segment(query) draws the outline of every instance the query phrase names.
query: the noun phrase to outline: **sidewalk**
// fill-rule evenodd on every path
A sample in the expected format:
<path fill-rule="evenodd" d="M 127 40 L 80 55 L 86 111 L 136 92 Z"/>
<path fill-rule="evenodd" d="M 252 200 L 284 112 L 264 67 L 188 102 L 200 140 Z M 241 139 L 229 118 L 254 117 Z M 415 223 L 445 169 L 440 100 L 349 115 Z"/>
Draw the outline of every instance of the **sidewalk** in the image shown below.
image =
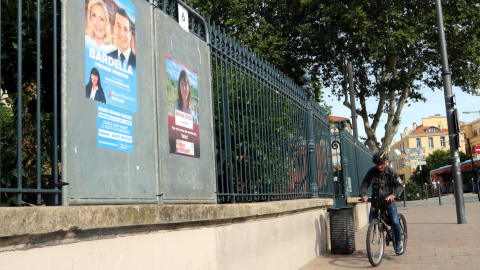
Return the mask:
<path fill-rule="evenodd" d="M 399 256 L 395 254 L 392 246 L 386 247 L 383 259 L 378 269 L 419 269 L 423 270 L 436 269 L 473 269 L 480 270 L 480 204 L 476 194 L 464 193 L 466 224 L 458 224 L 456 208 L 453 195 L 442 197 L 442 205 L 438 205 L 438 197 L 432 198 L 427 201 L 406 202 L 406 207 L 403 207 L 403 202 L 397 204 L 399 212 L 404 214 L 407 221 L 408 235 L 409 237 L 405 254 Z M 365 241 L 366 237 L 367 226 L 355 232 L 356 252 L 348 255 L 340 255 L 332 254 L 328 251 L 306 265 L 301 270 L 347 269 L 372 268 L 367 258 Z"/>

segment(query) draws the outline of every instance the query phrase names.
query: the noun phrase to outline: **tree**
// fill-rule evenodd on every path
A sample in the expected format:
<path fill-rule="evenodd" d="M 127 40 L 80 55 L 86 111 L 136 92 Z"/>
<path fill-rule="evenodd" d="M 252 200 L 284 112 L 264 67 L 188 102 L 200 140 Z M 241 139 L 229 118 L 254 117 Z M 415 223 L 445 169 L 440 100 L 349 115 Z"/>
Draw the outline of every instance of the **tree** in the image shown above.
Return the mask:
<path fill-rule="evenodd" d="M 427 163 L 425 167 L 428 171 L 440 168 L 441 167 L 452 164 L 450 152 L 451 151 L 438 149 L 430 153 L 426 158 L 426 163 Z M 463 162 L 470 159 L 470 156 L 461 151 L 459 152 L 460 158 L 460 162 Z"/>
<path fill-rule="evenodd" d="M 414 102 L 426 101 L 421 88 L 439 89 L 442 85 L 441 70 L 435 8 L 431 1 L 407 1 L 403 0 L 389 1 L 367 0 L 363 1 L 341 0 L 336 1 L 318 0 L 284 1 L 268 0 L 258 1 L 192 0 L 191 2 L 215 21 L 226 27 L 229 32 L 243 41 L 292 78 L 297 78 L 302 68 L 309 68 L 325 87 L 330 87 L 338 98 L 344 100 L 344 105 L 351 109 L 351 102 L 348 90 L 347 63 L 351 62 L 354 67 L 354 91 L 359 103 L 357 114 L 363 121 L 367 137 L 365 143 L 373 151 L 386 150 L 391 143 L 401 121 L 401 113 L 404 107 Z M 443 4 L 446 38 L 453 84 L 470 93 L 477 95 L 480 84 L 480 44 L 477 30 L 480 25 L 480 7 L 475 0 L 446 0 Z M 387 115 L 385 134 L 379 141 L 375 135 L 383 114 Z M 377 108 L 367 108 L 367 102 L 370 98 L 378 101 Z"/>
<path fill-rule="evenodd" d="M 302 39 L 302 26 L 307 24 L 309 5 L 303 5 L 301 0 L 282 1 L 272 0 L 240 0 L 236 1 L 224 0 L 190 0 L 189 2 L 202 14 L 213 23 L 223 29 L 238 41 L 246 45 L 293 80 L 299 85 L 303 85 L 302 76 L 309 67 L 310 63 L 309 57 L 302 54 L 301 47 L 305 45 Z M 318 80 L 313 80 L 312 85 L 315 90 L 315 94 L 317 101 L 321 101 L 322 91 Z M 325 106 L 327 110 L 329 106 Z"/>
<path fill-rule="evenodd" d="M 321 45 L 315 49 L 322 52 L 318 58 L 323 60 L 314 66 L 326 87 L 332 87 L 339 98 L 343 98 L 345 106 L 352 108 L 348 92 L 347 75 L 346 69 L 348 60 L 354 64 L 355 95 L 360 101 L 357 113 L 363 121 L 367 136 L 366 145 L 375 152 L 378 148 L 386 150 L 397 132 L 404 106 L 412 102 L 425 101 L 421 91 L 422 85 L 434 89 L 441 87 L 441 71 L 435 10 L 431 1 L 312 1 L 318 4 L 318 24 L 312 28 L 315 33 L 312 37 L 325 35 L 321 40 L 312 42 Z M 477 90 L 479 85 L 478 67 L 480 63 L 478 56 L 478 37 L 475 33 L 479 23 L 480 6 L 474 1 L 447 1 L 444 5 L 444 14 L 449 52 L 451 58 L 452 82 L 466 91 L 478 94 Z M 375 136 L 382 114 L 387 114 L 384 137 L 379 141 Z M 367 108 L 366 101 L 370 98 L 375 98 L 379 102 L 377 108 Z"/>
<path fill-rule="evenodd" d="M 421 192 L 420 188 L 415 182 L 411 181 L 410 181 L 405 184 L 405 191 L 407 195 L 407 199 L 408 201 L 421 199 L 420 198 L 420 192 Z"/>

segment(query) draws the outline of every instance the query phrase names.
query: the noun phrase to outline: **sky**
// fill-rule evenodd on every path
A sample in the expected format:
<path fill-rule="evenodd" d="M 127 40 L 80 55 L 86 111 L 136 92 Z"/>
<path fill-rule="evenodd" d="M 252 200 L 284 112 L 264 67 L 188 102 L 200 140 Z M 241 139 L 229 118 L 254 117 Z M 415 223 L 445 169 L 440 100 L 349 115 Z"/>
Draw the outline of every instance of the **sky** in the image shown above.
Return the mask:
<path fill-rule="evenodd" d="M 441 90 L 433 91 L 429 89 L 424 89 L 423 93 L 427 100 L 425 103 L 423 102 L 414 103 L 409 106 L 405 106 L 401 114 L 401 120 L 397 134 L 393 137 L 399 142 L 401 134 L 407 126 L 410 132 L 413 128 L 413 123 L 416 122 L 419 126 L 422 122 L 422 118 L 427 118 L 436 114 L 446 117 L 445 96 L 443 88 Z M 468 123 L 472 122 L 480 118 L 480 113 L 475 113 L 465 114 L 462 112 L 475 111 L 480 111 L 480 96 L 473 96 L 462 91 L 457 87 L 452 87 L 452 91 L 456 98 L 456 107 L 459 112 L 459 120 Z M 332 106 L 332 115 L 351 119 L 351 113 L 349 109 L 342 104 L 343 100 L 337 101 L 335 96 L 331 94 L 330 89 L 322 89 L 325 93 L 323 98 L 326 102 L 326 104 Z M 385 134 L 384 128 L 386 117 L 384 114 L 377 130 L 377 138 L 380 140 Z M 359 137 L 367 137 L 363 126 L 363 121 L 357 115 L 357 124 Z M 375 99 L 367 100 L 367 107 L 372 111 L 376 109 L 378 104 Z M 358 109 L 359 103 L 358 98 L 356 102 Z"/>

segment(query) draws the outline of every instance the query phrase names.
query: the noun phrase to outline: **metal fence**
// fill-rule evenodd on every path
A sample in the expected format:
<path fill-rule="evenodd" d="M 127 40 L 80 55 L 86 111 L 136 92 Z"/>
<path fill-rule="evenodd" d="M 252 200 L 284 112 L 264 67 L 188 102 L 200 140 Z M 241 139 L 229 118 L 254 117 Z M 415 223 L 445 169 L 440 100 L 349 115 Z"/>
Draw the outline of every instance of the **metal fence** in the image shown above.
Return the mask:
<path fill-rule="evenodd" d="M 59 38 L 59 33 L 57 29 L 57 1 L 19 1 L 1 1 L 0 13 L 1 19 L 1 52 L 2 57 L 1 68 L 1 110 L 0 133 L 1 154 L 0 161 L 1 165 L 0 176 L 0 206 L 31 204 L 58 204 L 60 191 L 57 186 L 59 182 L 58 149 L 58 71 L 58 51 L 57 42 Z"/>
<path fill-rule="evenodd" d="M 336 148 L 336 147 L 340 146 L 340 167 L 337 176 L 335 185 L 335 194 L 337 198 L 342 197 L 355 197 L 360 196 L 360 189 L 361 183 L 368 170 L 373 166 L 372 161 L 373 152 L 369 149 L 351 134 L 346 129 L 346 124 L 344 121 L 335 123 L 335 125 L 337 132 L 332 134 L 332 147 Z"/>
<path fill-rule="evenodd" d="M 214 25 L 209 27 L 212 61 L 213 87 L 217 162 L 217 193 L 219 202 L 243 202 L 303 198 L 321 196 L 331 196 L 333 191 L 331 183 L 331 153 L 329 145 L 329 127 L 326 113 L 316 103 L 312 103 L 308 96 L 309 86 L 300 87 L 244 45 L 234 41 Z M 309 146 L 307 129 L 312 127 L 314 146 Z M 313 183 L 308 176 L 316 174 L 318 181 Z M 315 168 L 313 173 L 309 171 L 313 163 Z M 313 117 L 308 117 L 309 111 Z"/>
<path fill-rule="evenodd" d="M 334 197 L 336 192 L 345 195 L 358 195 L 360 178 L 369 167 L 365 161 L 370 159 L 371 152 L 345 132 L 339 134 L 342 150 L 342 179 L 352 179 L 348 183 L 334 190 L 330 126 L 325 112 L 313 99 L 309 79 L 304 78 L 305 86 L 299 86 L 240 42 L 231 39 L 218 27 L 206 21 L 189 7 L 190 18 L 189 25 L 190 31 L 208 43 L 211 47 L 213 103 L 216 155 L 217 194 L 219 203 L 247 202 L 319 197 Z M 33 204 L 59 205 L 61 169 L 61 156 L 59 152 L 58 119 L 60 108 L 57 97 L 59 93 L 58 84 L 62 76 L 58 73 L 59 53 L 57 42 L 61 37 L 56 25 L 61 15 L 58 11 L 59 1 L 2 1 L 1 12 L 1 54 L 9 56 L 1 61 L 2 92 L 0 134 L 1 151 L 0 164 L 0 205 L 5 206 Z M 158 0 L 146 1 L 177 20 L 177 1 Z"/>

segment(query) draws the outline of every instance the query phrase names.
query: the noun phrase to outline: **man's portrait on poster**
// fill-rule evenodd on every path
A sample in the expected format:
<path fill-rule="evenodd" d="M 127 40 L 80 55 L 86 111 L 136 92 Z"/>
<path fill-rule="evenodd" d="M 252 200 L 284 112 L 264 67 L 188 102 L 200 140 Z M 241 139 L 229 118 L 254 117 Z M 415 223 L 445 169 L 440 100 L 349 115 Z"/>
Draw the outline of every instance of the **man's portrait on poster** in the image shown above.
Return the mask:
<path fill-rule="evenodd" d="M 105 101 L 101 101 L 109 105 L 134 112 L 137 112 L 137 89 L 135 23 L 135 6 L 130 0 L 85 0 L 85 82 L 92 82 L 89 74 L 92 67 L 96 68 L 102 75 L 99 79 L 99 83 L 105 91 Z"/>
<path fill-rule="evenodd" d="M 136 55 L 132 51 L 130 45 L 132 37 L 131 26 L 130 18 L 127 13 L 123 8 L 118 8 L 115 13 L 115 21 L 114 25 L 116 41 L 118 48 L 107 55 L 114 59 L 118 59 L 122 64 L 126 63 L 134 69 L 136 68 Z"/>

